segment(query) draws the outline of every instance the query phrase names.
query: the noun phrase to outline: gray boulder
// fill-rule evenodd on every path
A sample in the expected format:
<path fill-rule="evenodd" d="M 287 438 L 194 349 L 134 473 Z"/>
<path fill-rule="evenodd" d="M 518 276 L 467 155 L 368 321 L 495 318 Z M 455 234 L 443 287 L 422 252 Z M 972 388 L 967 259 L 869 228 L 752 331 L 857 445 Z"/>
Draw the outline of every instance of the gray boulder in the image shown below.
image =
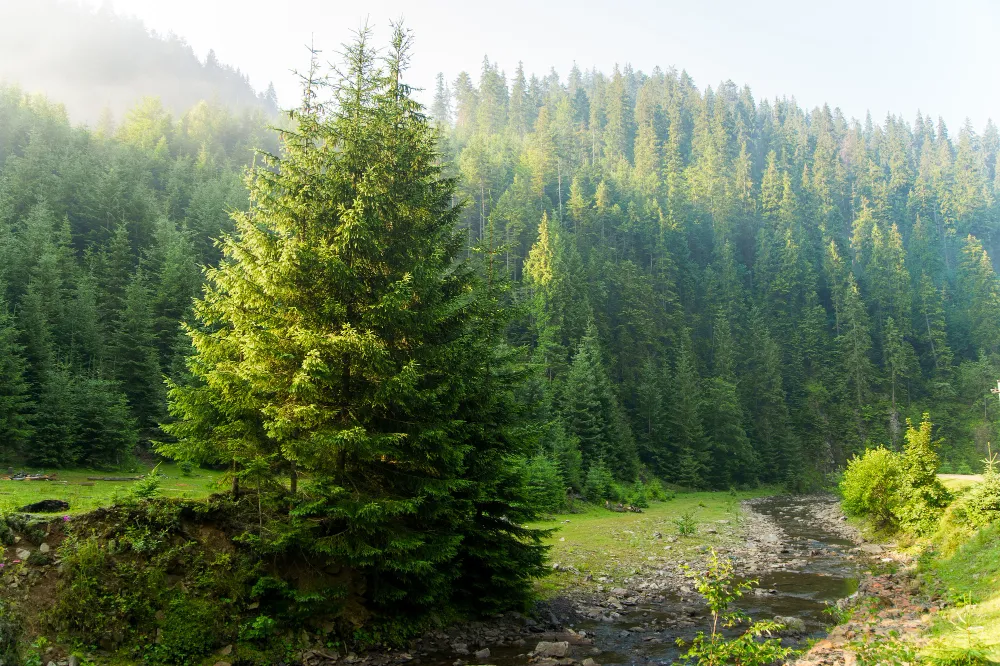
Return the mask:
<path fill-rule="evenodd" d="M 783 633 L 805 633 L 806 629 L 804 621 L 799 618 L 791 616 L 774 616 L 773 621 L 784 626 Z"/>
<path fill-rule="evenodd" d="M 534 651 L 535 656 L 540 657 L 551 657 L 560 658 L 565 657 L 569 649 L 569 644 L 567 641 L 549 642 L 543 641 L 538 643 Z"/>

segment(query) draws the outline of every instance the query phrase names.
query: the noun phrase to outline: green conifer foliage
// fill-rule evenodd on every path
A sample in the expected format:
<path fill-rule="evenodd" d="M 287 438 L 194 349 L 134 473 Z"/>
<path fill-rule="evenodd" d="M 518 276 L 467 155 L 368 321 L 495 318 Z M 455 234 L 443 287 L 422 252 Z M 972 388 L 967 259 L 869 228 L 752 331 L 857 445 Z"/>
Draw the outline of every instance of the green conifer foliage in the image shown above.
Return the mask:
<path fill-rule="evenodd" d="M 28 421 L 30 404 L 29 388 L 25 378 L 26 363 L 23 354 L 23 348 L 17 341 L 18 333 L 11 316 L 7 311 L 0 288 L 0 440 L 3 444 L 0 448 L 0 455 L 8 459 L 22 452 L 22 448 L 29 440 L 32 430 Z"/>
<path fill-rule="evenodd" d="M 223 241 L 223 263 L 209 271 L 205 295 L 195 306 L 196 323 L 188 328 L 195 350 L 188 365 L 194 381 L 170 389 L 171 410 L 177 421 L 165 427 L 179 441 L 161 449 L 179 457 L 215 456 L 254 474 L 250 482 L 281 489 L 275 474 L 305 472 L 311 481 L 297 491 L 282 537 L 261 545 L 279 551 L 296 545 L 323 559 L 348 566 L 366 579 L 365 595 L 373 608 L 405 612 L 451 601 L 468 604 L 479 611 L 515 606 L 527 597 L 529 579 L 540 574 L 544 551 L 537 532 L 521 526 L 536 515 L 519 479 L 524 442 L 519 436 L 513 390 L 521 380 L 514 351 L 501 344 L 507 318 L 500 306 L 500 279 L 493 273 L 482 279 L 462 257 L 462 238 L 456 231 L 455 182 L 442 176 L 433 130 L 401 79 L 409 57 L 409 34 L 397 28 L 387 60 L 378 61 L 366 30 L 345 50 L 346 60 L 331 106 L 320 105 L 316 67 L 307 82 L 302 106 L 292 114 L 296 127 L 284 134 L 284 150 L 250 175 L 251 207 L 234 216 L 237 232 Z"/>

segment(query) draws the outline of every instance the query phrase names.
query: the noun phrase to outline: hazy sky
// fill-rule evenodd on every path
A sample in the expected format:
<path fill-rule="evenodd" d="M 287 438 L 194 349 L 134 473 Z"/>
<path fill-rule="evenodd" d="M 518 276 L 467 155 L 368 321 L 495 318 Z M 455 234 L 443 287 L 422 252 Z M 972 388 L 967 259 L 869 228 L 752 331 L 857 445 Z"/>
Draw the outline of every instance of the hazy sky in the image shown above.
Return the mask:
<path fill-rule="evenodd" d="M 891 111 L 912 120 L 916 110 L 942 117 L 955 129 L 968 116 L 979 130 L 989 116 L 1000 121 L 1000 90 L 995 73 L 997 58 L 996 36 L 1000 27 L 1000 2 L 988 0 L 956 0 L 946 3 L 918 0 L 892 2 L 845 0 L 827 4 L 808 0 L 660 0 L 572 0 L 430 1 L 418 0 L 112 0 L 114 10 L 140 17 L 150 28 L 183 36 L 202 57 L 212 47 L 222 61 L 241 68 L 259 90 L 273 80 L 283 105 L 296 102 L 298 87 L 290 68 L 304 68 L 308 59 L 303 47 L 312 37 L 329 59 L 366 17 L 384 43 L 389 20 L 402 16 L 415 33 L 416 47 L 410 78 L 413 85 L 431 88 L 438 70 L 452 80 L 463 68 L 477 76 L 484 54 L 511 75 L 520 59 L 528 72 L 545 73 L 553 66 L 564 76 L 575 60 L 581 67 L 610 71 L 616 62 L 649 72 L 655 65 L 687 69 L 701 89 L 727 79 L 750 85 L 756 98 L 792 95 L 806 108 L 827 102 L 860 119 L 869 110 L 877 121 Z M 103 0 L 84 0 L 95 7 Z"/>

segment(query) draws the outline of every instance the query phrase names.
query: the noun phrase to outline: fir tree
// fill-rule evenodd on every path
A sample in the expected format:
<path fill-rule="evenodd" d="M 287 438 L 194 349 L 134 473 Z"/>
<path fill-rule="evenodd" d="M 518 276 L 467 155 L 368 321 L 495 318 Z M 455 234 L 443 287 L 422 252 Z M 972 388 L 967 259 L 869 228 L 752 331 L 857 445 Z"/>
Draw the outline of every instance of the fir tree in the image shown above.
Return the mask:
<path fill-rule="evenodd" d="M 450 601 L 466 603 L 480 611 L 515 606 L 527 598 L 529 579 L 541 573 L 543 550 L 537 532 L 521 526 L 535 515 L 511 459 L 526 452 L 517 431 L 512 388 L 519 380 L 512 351 L 500 344 L 505 323 L 495 280 L 482 282 L 469 263 L 458 260 L 463 246 L 455 228 L 459 212 L 452 204 L 455 182 L 442 176 L 433 130 L 401 80 L 409 55 L 409 34 L 397 28 L 386 63 L 377 62 L 366 30 L 346 50 L 345 76 L 337 83 L 332 107 L 318 105 L 316 76 L 307 77 L 303 106 L 292 115 L 298 126 L 284 135 L 284 151 L 251 175 L 251 210 L 234 215 L 238 233 L 223 242 L 224 262 L 208 273 L 208 285 L 194 312 L 201 325 L 188 327 L 196 351 L 188 365 L 195 381 L 171 389 L 171 409 L 178 421 L 165 427 L 180 441 L 161 450 L 190 458 L 211 450 L 279 488 L 266 470 L 308 470 L 313 481 L 299 493 L 287 526 L 314 555 L 349 566 L 367 577 L 367 596 L 374 607 L 402 612 Z M 460 127 L 464 122 L 463 89 L 458 89 Z M 279 539 L 269 547 L 281 550 L 289 541 Z"/>
<path fill-rule="evenodd" d="M 6 460 L 20 453 L 32 434 L 29 422 L 30 397 L 25 376 L 26 364 L 23 354 L 23 349 L 17 341 L 17 330 L 3 300 L 0 295 L 0 440 L 3 444 L 0 453 Z"/>

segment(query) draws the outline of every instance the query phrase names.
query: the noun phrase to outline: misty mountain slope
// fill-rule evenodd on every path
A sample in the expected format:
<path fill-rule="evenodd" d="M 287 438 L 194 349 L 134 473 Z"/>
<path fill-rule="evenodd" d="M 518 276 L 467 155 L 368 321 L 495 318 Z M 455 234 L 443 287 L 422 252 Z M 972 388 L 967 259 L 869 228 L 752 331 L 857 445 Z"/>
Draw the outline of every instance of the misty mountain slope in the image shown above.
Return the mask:
<path fill-rule="evenodd" d="M 137 19 L 119 16 L 105 9 L 92 11 L 75 3 L 58 0 L 31 0 L 24 2 L 0 2 L 0 81 L 17 84 L 29 92 L 44 92 L 50 99 L 63 103 L 74 121 L 95 123 L 107 107 L 119 119 L 144 96 L 160 96 L 165 107 L 175 113 L 182 112 L 201 100 L 213 101 L 231 108 L 259 107 L 270 113 L 278 112 L 273 91 L 257 94 L 240 70 L 218 63 L 211 52 L 206 62 L 201 62 L 187 43 L 173 35 L 163 37 L 151 32 Z"/>

